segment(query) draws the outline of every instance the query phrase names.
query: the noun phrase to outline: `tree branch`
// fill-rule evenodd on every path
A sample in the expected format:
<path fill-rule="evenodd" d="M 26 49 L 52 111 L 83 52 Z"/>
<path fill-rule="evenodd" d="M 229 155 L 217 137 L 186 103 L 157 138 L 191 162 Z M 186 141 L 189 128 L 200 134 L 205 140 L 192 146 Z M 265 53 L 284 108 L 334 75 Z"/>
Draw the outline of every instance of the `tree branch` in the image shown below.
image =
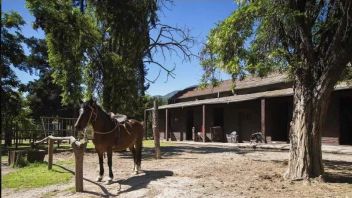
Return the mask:
<path fill-rule="evenodd" d="M 158 29 L 158 33 L 156 34 L 155 38 L 150 38 L 150 44 L 144 53 L 145 58 L 144 63 L 157 65 L 167 73 L 167 78 L 170 76 L 175 79 L 175 72 L 174 74 L 175 67 L 170 69 L 158 62 L 154 60 L 153 56 L 159 53 L 163 56 L 164 60 L 166 60 L 166 54 L 168 51 L 170 58 L 174 54 L 183 59 L 181 61 L 190 61 L 192 57 L 197 55 L 192 53 L 191 49 L 194 44 L 194 38 L 190 34 L 188 29 L 182 29 L 180 28 L 158 23 L 156 25 L 152 27 L 151 26 L 149 31 Z M 152 81 L 148 80 L 149 82 L 155 82 L 159 76 L 159 74 L 156 79 Z"/>

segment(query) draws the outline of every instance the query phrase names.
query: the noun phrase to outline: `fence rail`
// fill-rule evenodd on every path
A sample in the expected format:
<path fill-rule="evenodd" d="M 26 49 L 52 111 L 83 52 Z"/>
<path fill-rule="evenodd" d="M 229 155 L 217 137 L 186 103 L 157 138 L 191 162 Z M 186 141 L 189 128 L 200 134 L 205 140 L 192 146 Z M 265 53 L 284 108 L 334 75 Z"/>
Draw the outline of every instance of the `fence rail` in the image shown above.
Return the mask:
<path fill-rule="evenodd" d="M 6 147 L 8 146 L 15 145 L 16 150 L 20 144 L 27 143 L 34 143 L 37 139 L 42 139 L 51 135 L 65 137 L 70 136 L 77 137 L 78 134 L 74 127 L 75 121 L 76 123 L 76 118 L 49 117 L 41 117 L 39 122 L 37 122 L 33 119 L 28 118 L 23 120 L 18 120 L 14 121 L 3 118 L 1 119 L 4 121 L 1 127 L 2 128 L 1 139 L 1 145 Z"/>

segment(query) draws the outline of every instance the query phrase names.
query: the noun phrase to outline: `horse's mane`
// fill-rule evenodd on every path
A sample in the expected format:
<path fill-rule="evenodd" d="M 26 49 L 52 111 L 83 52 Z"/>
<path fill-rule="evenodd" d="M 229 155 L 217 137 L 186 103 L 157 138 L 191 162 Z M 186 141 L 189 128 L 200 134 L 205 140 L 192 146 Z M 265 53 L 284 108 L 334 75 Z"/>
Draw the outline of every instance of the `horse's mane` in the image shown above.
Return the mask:
<path fill-rule="evenodd" d="M 104 116 L 108 118 L 112 121 L 114 121 L 114 120 L 107 111 L 102 108 L 104 107 L 99 106 L 101 105 L 96 104 L 97 110 L 98 110 L 104 114 Z"/>

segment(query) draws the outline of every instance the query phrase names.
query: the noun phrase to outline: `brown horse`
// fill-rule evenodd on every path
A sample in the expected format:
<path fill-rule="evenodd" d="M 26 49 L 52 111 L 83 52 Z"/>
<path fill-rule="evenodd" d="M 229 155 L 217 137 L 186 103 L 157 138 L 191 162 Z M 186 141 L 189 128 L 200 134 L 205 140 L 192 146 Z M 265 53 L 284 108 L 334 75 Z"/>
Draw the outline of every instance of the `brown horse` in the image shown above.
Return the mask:
<path fill-rule="evenodd" d="M 133 170 L 137 175 L 140 170 L 141 166 L 141 156 L 143 136 L 143 126 L 141 122 L 132 119 L 126 120 L 123 124 L 119 122 L 108 114 L 91 99 L 88 101 L 81 104 L 80 114 L 76 123 L 75 124 L 75 128 L 78 130 L 83 130 L 90 122 L 94 130 L 93 137 L 93 142 L 99 158 L 99 164 L 100 168 L 99 175 L 96 181 L 101 181 L 103 177 L 104 172 L 103 163 L 103 153 L 106 152 L 107 154 L 109 170 L 109 178 L 107 183 L 111 183 L 113 178 L 112 167 L 112 150 L 121 151 L 127 148 L 131 151 L 133 156 L 134 162 L 134 166 Z"/>

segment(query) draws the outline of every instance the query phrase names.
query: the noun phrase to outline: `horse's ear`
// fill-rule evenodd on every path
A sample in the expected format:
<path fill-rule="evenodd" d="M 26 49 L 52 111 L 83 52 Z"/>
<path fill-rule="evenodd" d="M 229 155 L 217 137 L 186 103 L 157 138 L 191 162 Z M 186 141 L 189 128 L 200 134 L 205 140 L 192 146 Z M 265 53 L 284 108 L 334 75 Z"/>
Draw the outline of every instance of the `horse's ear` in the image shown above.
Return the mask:
<path fill-rule="evenodd" d="M 92 96 L 90 100 L 90 105 L 95 106 L 96 106 L 96 101 Z"/>
<path fill-rule="evenodd" d="M 93 98 L 91 97 L 90 96 L 89 103 L 91 106 L 94 102 Z"/>

